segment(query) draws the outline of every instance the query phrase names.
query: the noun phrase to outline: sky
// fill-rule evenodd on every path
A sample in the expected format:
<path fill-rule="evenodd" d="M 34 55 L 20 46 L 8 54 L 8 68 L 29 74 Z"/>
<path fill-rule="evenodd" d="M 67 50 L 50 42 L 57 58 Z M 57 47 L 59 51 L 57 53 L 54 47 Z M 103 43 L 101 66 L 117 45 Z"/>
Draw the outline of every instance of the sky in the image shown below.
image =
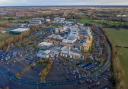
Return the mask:
<path fill-rule="evenodd" d="M 42 6 L 53 5 L 128 5 L 128 0 L 0 0 L 0 6 L 38 6 L 38 5 Z"/>

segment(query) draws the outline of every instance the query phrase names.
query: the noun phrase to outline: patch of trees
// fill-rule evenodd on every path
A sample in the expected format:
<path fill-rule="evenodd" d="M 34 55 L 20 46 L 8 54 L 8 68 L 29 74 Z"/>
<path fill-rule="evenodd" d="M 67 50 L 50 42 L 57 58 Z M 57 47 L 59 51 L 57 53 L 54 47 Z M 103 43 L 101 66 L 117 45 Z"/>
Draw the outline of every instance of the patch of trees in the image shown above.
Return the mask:
<path fill-rule="evenodd" d="M 20 35 L 10 37 L 5 40 L 1 42 L 0 47 L 1 50 L 7 50 L 10 46 L 15 44 L 16 42 L 23 41 L 26 37 L 30 36 L 33 32 L 38 31 L 39 27 L 32 27 L 30 30 L 25 32 Z"/>

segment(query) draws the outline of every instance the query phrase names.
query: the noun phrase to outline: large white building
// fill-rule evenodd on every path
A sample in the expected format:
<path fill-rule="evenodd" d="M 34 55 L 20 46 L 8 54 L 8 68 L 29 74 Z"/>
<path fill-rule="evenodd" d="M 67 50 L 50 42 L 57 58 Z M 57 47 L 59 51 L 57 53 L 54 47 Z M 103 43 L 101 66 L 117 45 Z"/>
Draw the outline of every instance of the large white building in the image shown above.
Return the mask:
<path fill-rule="evenodd" d="M 78 40 L 76 39 L 80 39 L 79 38 L 78 28 L 75 27 L 71 27 L 70 30 L 70 32 L 66 39 L 62 39 L 64 40 L 61 42 L 66 43 L 72 44 Z"/>
<path fill-rule="evenodd" d="M 60 55 L 64 57 L 67 57 L 77 59 L 79 59 L 83 56 L 80 54 L 81 53 L 76 50 L 71 50 L 71 48 L 69 47 L 63 46 L 65 47 L 62 47 Z"/>
<path fill-rule="evenodd" d="M 52 58 L 59 56 L 60 52 L 60 49 L 62 48 L 58 47 L 51 47 L 53 48 L 49 48 L 45 50 L 39 50 L 37 54 L 37 57 L 42 58 L 47 58 L 45 59 Z"/>
<path fill-rule="evenodd" d="M 53 47 L 53 43 L 47 42 L 41 42 L 40 44 L 39 42 L 38 48 L 39 46 L 39 50 L 37 54 L 37 57 L 42 58 L 47 58 L 45 59 L 50 58 L 51 58 L 59 55 L 61 47 L 56 46 L 54 45 Z"/>

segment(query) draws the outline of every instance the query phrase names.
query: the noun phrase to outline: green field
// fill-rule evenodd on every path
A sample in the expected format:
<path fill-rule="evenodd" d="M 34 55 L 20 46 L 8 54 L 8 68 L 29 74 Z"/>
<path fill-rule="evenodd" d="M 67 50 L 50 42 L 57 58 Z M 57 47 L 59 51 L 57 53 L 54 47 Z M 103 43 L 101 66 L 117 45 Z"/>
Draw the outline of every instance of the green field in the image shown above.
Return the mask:
<path fill-rule="evenodd" d="M 105 20 L 101 20 L 91 19 L 86 17 L 86 18 L 79 19 L 81 20 L 79 22 L 83 24 L 91 25 L 94 24 L 99 25 L 105 27 L 114 27 L 118 28 L 123 27 L 124 28 L 128 27 L 128 22 L 116 21 Z"/>
<path fill-rule="evenodd" d="M 27 23 L 32 19 L 28 18 L 17 18 L 19 19 L 12 17 L 5 17 L 1 19 L 0 20 L 0 25 L 2 25 L 6 23 L 18 24 L 21 23 Z"/>
<path fill-rule="evenodd" d="M 10 37 L 9 34 L 5 33 L 0 33 L 0 43 L 1 43 L 6 40 L 6 39 Z"/>
<path fill-rule="evenodd" d="M 0 25 L 2 25 L 8 22 L 7 20 L 0 20 Z"/>
<path fill-rule="evenodd" d="M 122 75 L 123 74 L 122 76 L 121 74 L 121 77 L 125 83 L 124 85 L 126 89 L 127 86 L 128 88 L 127 82 L 128 84 L 128 48 L 122 48 L 125 47 L 123 46 L 128 47 L 128 28 L 127 30 L 125 29 L 120 29 L 116 30 L 118 29 L 109 28 L 105 28 L 105 31 L 107 34 L 114 47 L 117 52 L 117 56 L 116 56 L 118 60 L 119 58 L 120 67 L 121 71 L 123 71 Z M 120 45 L 122 47 L 115 47 L 116 45 Z M 122 89 L 124 89 L 123 87 Z"/>
<path fill-rule="evenodd" d="M 111 40 L 113 43 L 115 45 L 128 46 L 128 30 L 124 29 L 119 29 L 117 30 L 112 28 L 106 29 L 108 28 L 105 29 L 107 33 L 109 38 L 111 38 Z"/>

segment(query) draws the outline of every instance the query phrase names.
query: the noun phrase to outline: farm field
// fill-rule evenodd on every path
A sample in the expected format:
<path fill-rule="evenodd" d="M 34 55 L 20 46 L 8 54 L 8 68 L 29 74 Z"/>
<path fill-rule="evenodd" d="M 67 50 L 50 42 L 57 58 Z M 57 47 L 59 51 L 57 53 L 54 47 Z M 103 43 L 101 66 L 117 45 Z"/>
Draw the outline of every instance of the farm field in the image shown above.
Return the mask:
<path fill-rule="evenodd" d="M 128 47 L 127 49 L 128 45 L 128 30 L 126 29 L 117 29 L 119 30 L 112 28 L 106 28 L 104 29 L 105 31 L 108 36 L 108 37 L 112 43 L 114 48 L 115 48 L 115 49 L 117 53 L 117 59 L 119 59 L 119 61 L 120 65 L 117 65 L 122 67 L 119 69 L 121 69 L 123 73 L 124 74 L 120 76 L 124 78 L 123 79 L 126 85 L 128 81 Z M 124 86 L 128 87 L 127 85 Z M 121 46 L 119 47 L 116 46 Z"/>

